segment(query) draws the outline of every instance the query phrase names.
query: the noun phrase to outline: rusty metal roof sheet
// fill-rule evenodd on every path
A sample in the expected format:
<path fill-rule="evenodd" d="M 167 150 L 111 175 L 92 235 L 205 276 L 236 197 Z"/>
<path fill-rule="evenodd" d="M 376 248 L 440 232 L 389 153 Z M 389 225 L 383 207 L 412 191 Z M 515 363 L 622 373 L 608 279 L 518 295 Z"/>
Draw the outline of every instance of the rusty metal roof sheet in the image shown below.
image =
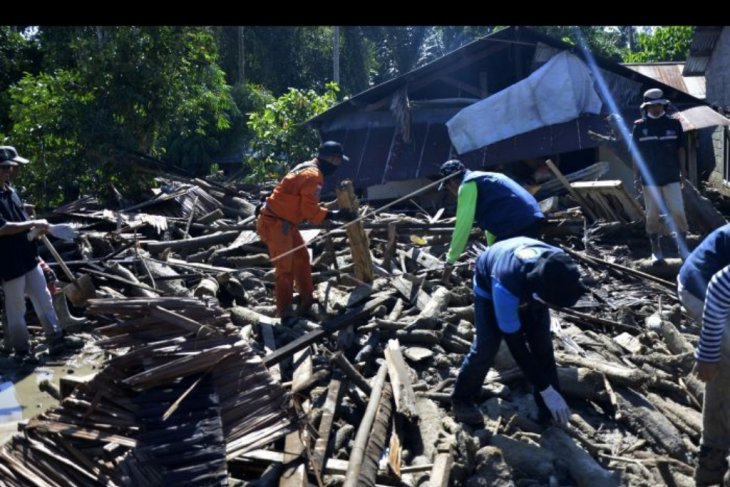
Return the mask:
<path fill-rule="evenodd" d="M 706 93 L 704 76 L 697 76 L 687 77 L 683 76 L 684 63 L 680 62 L 663 62 L 659 63 L 628 63 L 624 64 L 627 68 L 689 94 L 699 99 L 705 99 Z"/>
<path fill-rule="evenodd" d="M 681 122 L 684 131 L 693 130 L 721 125 L 726 126 L 730 126 L 730 120 L 708 106 L 699 106 L 683 110 L 674 116 Z"/>

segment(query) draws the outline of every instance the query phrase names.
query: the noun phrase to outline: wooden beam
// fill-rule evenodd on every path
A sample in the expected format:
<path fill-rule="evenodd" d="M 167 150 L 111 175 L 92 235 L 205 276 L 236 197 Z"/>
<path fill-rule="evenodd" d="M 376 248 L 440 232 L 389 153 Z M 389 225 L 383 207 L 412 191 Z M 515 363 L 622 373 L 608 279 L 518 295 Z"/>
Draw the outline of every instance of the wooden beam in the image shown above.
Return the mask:
<path fill-rule="evenodd" d="M 348 243 L 352 253 L 352 259 L 355 269 L 355 276 L 360 280 L 366 283 L 371 283 L 373 280 L 373 270 L 372 257 L 369 247 L 369 239 L 365 232 L 361 221 L 358 220 L 350 223 L 346 228 L 348 239 Z M 357 198 L 354 192 L 354 187 L 351 180 L 342 181 L 337 189 L 337 200 L 340 208 L 347 209 L 358 215 L 360 206 Z"/>

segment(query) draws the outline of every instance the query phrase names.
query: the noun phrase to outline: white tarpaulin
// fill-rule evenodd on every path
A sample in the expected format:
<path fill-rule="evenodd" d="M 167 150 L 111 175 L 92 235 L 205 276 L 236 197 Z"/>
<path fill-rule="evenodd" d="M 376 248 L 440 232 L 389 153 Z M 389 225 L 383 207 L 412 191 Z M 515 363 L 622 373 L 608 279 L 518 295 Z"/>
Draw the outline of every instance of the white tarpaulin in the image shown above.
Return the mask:
<path fill-rule="evenodd" d="M 583 113 L 599 114 L 603 103 L 595 91 L 589 69 L 582 60 L 566 51 L 555 55 L 544 65 L 523 80 L 481 101 L 475 103 L 461 110 L 446 123 L 451 141 L 459 154 L 475 150 L 501 140 L 545 126 L 566 122 L 574 119 Z"/>

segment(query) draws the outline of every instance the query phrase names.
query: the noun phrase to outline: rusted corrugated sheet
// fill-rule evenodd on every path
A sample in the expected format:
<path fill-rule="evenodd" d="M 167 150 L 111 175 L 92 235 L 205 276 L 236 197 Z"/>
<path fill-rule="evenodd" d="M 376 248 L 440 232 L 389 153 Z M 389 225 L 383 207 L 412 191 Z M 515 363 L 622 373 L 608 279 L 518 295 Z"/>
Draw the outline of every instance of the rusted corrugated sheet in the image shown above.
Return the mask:
<path fill-rule="evenodd" d="M 701 26 L 696 28 L 693 36 L 689 54 L 683 72 L 684 76 L 695 76 L 704 75 L 706 68 L 715 45 L 723 28 L 722 26 Z"/>
<path fill-rule="evenodd" d="M 660 63 L 628 63 L 623 65 L 645 76 L 649 77 L 700 99 L 705 99 L 705 78 L 696 76 L 688 77 L 683 76 L 684 63 L 678 62 L 665 62 Z"/>
<path fill-rule="evenodd" d="M 730 126 L 730 120 L 714 110 L 707 106 L 701 106 L 688 109 L 678 113 L 675 117 L 682 123 L 683 131 L 695 130 L 708 127 L 721 126 Z"/>

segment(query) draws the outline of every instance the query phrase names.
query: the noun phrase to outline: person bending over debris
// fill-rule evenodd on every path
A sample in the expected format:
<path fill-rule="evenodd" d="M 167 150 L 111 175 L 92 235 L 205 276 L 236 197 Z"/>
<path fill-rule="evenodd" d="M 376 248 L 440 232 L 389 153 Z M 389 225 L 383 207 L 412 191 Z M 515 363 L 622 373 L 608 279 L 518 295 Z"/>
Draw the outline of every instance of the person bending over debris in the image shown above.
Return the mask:
<path fill-rule="evenodd" d="M 442 164 L 440 171 L 441 176 L 454 176 L 442 183 L 439 189 L 446 188 L 455 198 L 458 194 L 455 226 L 442 277 L 443 283 L 448 283 L 454 264 L 458 260 L 466 245 L 474 222 L 487 233 L 487 239 L 490 244 L 494 242 L 518 236 L 539 237 L 544 217 L 535 198 L 526 190 L 512 179 L 500 173 L 489 172 L 469 171 L 459 160 L 453 159 Z"/>
<path fill-rule="evenodd" d="M 5 334 L 9 339 L 10 347 L 14 348 L 17 356 L 21 358 L 29 357 L 30 343 L 25 317 L 25 293 L 29 295 L 49 342 L 49 349 L 53 354 L 63 348 L 64 343 L 59 323 L 39 260 L 36 241 L 28 241 L 27 235 L 31 229 L 40 229 L 41 233 L 46 233 L 49 223 L 45 220 L 30 220 L 24 210 L 20 198 L 9 182 L 13 166 L 29 161 L 19 156 L 14 147 L 4 146 L 0 149 L 0 278 L 5 298 L 6 326 Z"/>
<path fill-rule="evenodd" d="M 633 141 L 645 164 L 645 171 L 639 171 L 640 162 L 634 159 L 633 169 L 636 188 L 644 196 L 646 221 L 646 231 L 650 241 L 653 262 L 660 262 L 663 258 L 659 237 L 661 228 L 660 213 L 660 202 L 663 201 L 677 229 L 673 234 L 682 259 L 687 257 L 686 235 L 688 228 L 683 201 L 682 192 L 685 182 L 683 129 L 680 122 L 668 116 L 666 111 L 669 101 L 663 97 L 662 89 L 654 88 L 644 92 L 644 101 L 641 106 L 642 118 L 635 121 L 632 136 Z"/>
<path fill-rule="evenodd" d="M 299 314 L 306 313 L 313 303 L 314 288 L 309 257 L 297 225 L 307 220 L 313 223 L 320 223 L 324 220 L 349 221 L 357 216 L 349 210 L 329 210 L 319 205 L 320 192 L 324 182 L 324 177 L 333 173 L 343 161 L 348 162 L 349 158 L 344 155 L 341 144 L 328 140 L 321 145 L 315 158 L 294 167 L 277 185 L 260 209 L 257 221 L 257 231 L 263 242 L 267 245 L 275 270 L 275 286 L 276 316 L 281 317 L 283 322 L 295 318 L 292 306 L 293 296 L 293 285 L 296 283 L 300 296 Z M 289 251 L 300 246 L 296 251 Z"/>
<path fill-rule="evenodd" d="M 572 307 L 587 289 L 581 282 L 578 268 L 574 261 L 560 249 L 532 238 L 517 237 L 495 243 L 480 255 L 476 262 L 473 282 L 476 336 L 458 374 L 452 395 L 453 410 L 457 420 L 470 424 L 482 424 L 482 415 L 476 404 L 486 375 L 493 362 L 503 338 L 516 362 L 534 388 L 535 399 L 542 418 L 552 417 L 559 423 L 566 424 L 571 413 L 560 392 L 551 336 L 549 310 L 545 303 L 563 307 Z"/>
<path fill-rule="evenodd" d="M 695 371 L 699 379 L 706 383 L 702 413 L 703 427 L 698 463 L 694 477 L 698 486 L 722 483 L 725 475 L 725 485 L 730 485 L 727 456 L 730 448 L 730 345 L 730 334 L 726 331 L 730 323 L 730 224 L 726 224 L 709 234 L 686 259 L 678 275 L 678 293 L 680 301 L 692 318 L 702 323 L 699 342 L 695 354 L 696 363 Z"/>

